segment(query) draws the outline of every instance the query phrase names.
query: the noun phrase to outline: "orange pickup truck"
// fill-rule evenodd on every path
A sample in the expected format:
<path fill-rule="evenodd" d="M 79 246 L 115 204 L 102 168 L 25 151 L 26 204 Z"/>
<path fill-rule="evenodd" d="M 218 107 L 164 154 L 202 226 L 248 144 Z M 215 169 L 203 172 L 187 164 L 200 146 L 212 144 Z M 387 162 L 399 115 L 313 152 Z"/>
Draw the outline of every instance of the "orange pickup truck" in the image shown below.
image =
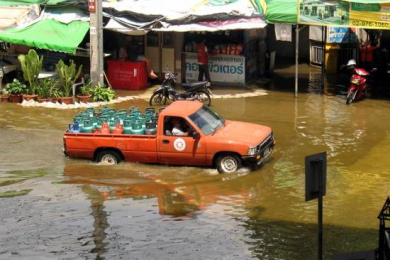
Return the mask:
<path fill-rule="evenodd" d="M 151 163 L 157 163 L 173 165 L 210 166 L 216 167 L 219 172 L 228 173 L 234 172 L 244 165 L 258 166 L 265 162 L 271 156 L 275 142 L 272 129 L 266 126 L 243 122 L 225 120 L 199 101 L 175 101 L 159 113 L 156 134 L 150 135 L 134 135 L 118 134 L 74 133 L 67 131 L 64 135 L 64 152 L 68 157 L 89 159 L 107 164 L 115 164 L 123 160 L 132 162 Z"/>

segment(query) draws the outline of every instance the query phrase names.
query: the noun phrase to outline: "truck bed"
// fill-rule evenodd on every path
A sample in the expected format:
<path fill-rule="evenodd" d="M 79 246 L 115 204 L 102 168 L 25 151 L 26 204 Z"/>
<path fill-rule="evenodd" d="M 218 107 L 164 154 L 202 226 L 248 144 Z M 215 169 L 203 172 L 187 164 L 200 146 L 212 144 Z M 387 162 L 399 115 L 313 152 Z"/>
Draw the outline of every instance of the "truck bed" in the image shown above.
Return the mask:
<path fill-rule="evenodd" d="M 94 160 L 98 152 L 105 149 L 113 149 L 120 153 L 124 160 L 136 162 L 136 161 L 143 162 L 158 162 L 157 153 L 157 135 L 137 135 L 115 134 L 105 134 L 83 133 L 72 133 L 66 132 L 64 135 L 64 151 L 67 156 L 75 158 L 82 158 Z"/>

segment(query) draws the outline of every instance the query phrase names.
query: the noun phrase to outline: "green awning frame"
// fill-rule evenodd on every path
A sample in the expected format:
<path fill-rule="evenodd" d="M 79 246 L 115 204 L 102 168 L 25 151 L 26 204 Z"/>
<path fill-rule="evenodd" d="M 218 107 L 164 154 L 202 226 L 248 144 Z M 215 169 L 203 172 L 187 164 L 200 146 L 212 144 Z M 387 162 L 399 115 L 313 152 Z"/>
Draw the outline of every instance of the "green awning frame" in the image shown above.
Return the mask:
<path fill-rule="evenodd" d="M 0 6 L 8 6 L 27 5 L 35 4 L 48 5 L 56 5 L 60 4 L 64 2 L 70 2 L 75 4 L 77 2 L 81 2 L 83 1 L 65 0 L 0 0 Z"/>
<path fill-rule="evenodd" d="M 344 0 L 347 2 L 359 3 L 364 4 L 377 4 L 390 3 L 390 0 Z"/>
<path fill-rule="evenodd" d="M 25 28 L 20 29 L 18 28 L 9 29 L 0 33 L 0 41 L 3 41 L 14 44 L 19 44 L 37 48 L 63 52 L 66 53 L 75 54 L 79 44 L 82 42 L 89 29 L 89 23 L 81 21 L 73 21 L 69 24 L 65 24 L 51 19 L 46 19 L 35 23 Z"/>

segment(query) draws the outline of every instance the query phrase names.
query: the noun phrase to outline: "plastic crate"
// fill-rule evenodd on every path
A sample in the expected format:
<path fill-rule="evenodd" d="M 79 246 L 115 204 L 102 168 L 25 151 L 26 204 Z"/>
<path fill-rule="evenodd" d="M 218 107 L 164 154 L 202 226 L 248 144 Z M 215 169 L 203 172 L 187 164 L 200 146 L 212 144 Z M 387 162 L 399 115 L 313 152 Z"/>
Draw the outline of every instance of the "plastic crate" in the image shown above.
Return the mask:
<path fill-rule="evenodd" d="M 148 79 L 146 69 L 146 62 L 144 61 L 131 62 L 131 61 L 111 60 L 107 62 L 108 66 L 108 71 L 107 76 L 110 83 L 113 88 L 116 89 L 134 90 L 145 89 L 147 86 Z"/>

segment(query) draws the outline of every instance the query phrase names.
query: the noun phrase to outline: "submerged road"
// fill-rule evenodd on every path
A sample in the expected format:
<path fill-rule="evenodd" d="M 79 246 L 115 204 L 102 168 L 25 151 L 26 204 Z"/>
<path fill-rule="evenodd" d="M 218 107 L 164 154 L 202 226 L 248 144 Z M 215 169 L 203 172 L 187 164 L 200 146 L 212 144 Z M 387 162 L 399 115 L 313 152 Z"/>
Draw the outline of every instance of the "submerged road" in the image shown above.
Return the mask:
<path fill-rule="evenodd" d="M 388 101 L 369 99 L 347 106 L 341 97 L 301 93 L 296 100 L 290 93 L 271 92 L 265 96 L 229 99 L 215 99 L 212 108 L 226 118 L 263 124 L 273 128 L 277 141 L 272 160 L 255 172 L 244 169 L 233 175 L 218 174 L 216 170 L 191 167 L 173 167 L 132 163 L 123 163 L 117 166 L 101 166 L 91 162 L 65 158 L 62 152 L 62 136 L 67 125 L 78 110 L 59 110 L 43 108 L 26 108 L 12 104 L 0 104 L 0 259 L 316 259 L 316 202 L 304 202 L 304 156 L 326 150 L 328 154 L 328 179 L 327 194 L 324 200 L 324 244 L 325 259 L 347 252 L 371 250 L 377 247 L 378 225 L 377 215 L 389 193 L 390 164 L 389 159 L 390 106 Z M 142 99 L 113 105 L 121 109 L 133 106 L 146 107 L 148 103 Z"/>

